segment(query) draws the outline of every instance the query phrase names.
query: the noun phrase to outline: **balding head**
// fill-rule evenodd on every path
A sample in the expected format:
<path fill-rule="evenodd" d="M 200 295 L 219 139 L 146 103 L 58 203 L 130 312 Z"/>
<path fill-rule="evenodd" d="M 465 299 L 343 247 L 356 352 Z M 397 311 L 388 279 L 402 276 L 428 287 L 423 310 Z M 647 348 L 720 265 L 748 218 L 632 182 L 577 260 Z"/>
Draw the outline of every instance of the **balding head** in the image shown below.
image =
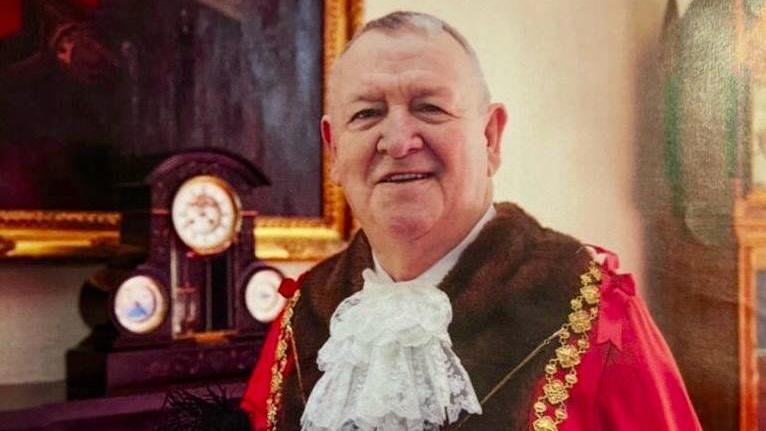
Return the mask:
<path fill-rule="evenodd" d="M 341 66 L 346 53 L 366 34 L 372 32 L 379 32 L 391 36 L 395 36 L 407 33 L 419 34 L 425 37 L 433 37 L 443 34 L 448 36 L 461 47 L 470 60 L 473 70 L 473 76 L 465 78 L 474 80 L 482 99 L 482 105 L 490 103 L 490 93 L 477 56 L 474 50 L 462 34 L 448 23 L 430 14 L 408 11 L 396 11 L 368 22 L 362 27 L 346 45 L 334 64 L 329 81 L 329 90 L 330 106 L 333 101 L 333 90 L 338 85 L 337 81 L 338 70 Z"/>

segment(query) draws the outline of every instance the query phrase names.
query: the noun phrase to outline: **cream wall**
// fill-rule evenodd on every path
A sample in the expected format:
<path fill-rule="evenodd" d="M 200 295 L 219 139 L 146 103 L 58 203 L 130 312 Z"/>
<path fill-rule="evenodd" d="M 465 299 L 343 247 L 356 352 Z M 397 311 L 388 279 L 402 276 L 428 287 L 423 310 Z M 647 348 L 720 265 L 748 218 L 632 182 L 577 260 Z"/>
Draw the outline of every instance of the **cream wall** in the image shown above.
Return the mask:
<path fill-rule="evenodd" d="M 0 352 L 0 385 L 63 380 L 65 375 L 65 350 L 76 346 L 90 331 L 79 314 L 79 290 L 85 280 L 97 271 L 98 265 L 68 265 L 64 267 L 56 265 L 12 263 L 0 265 Z"/>
<path fill-rule="evenodd" d="M 506 103 L 510 118 L 504 141 L 503 164 L 495 179 L 496 199 L 518 202 L 544 224 L 573 235 L 586 242 L 602 245 L 620 254 L 623 268 L 636 274 L 640 282 L 644 279 L 643 226 L 635 202 L 636 143 L 641 133 L 638 125 L 641 96 L 638 90 L 640 63 L 652 52 L 657 53 L 660 33 L 667 0 L 585 0 L 571 1 L 549 0 L 420 0 L 367 0 L 364 14 L 367 20 L 398 9 L 410 9 L 434 14 L 454 25 L 473 45 L 479 56 L 494 99 Z"/>

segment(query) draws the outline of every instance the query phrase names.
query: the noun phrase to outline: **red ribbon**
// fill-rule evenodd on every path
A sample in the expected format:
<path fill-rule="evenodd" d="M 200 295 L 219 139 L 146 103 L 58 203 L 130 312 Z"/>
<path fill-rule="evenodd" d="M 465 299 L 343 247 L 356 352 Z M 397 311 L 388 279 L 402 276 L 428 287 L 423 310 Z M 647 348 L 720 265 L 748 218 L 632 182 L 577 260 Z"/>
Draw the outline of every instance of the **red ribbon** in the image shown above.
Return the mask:
<path fill-rule="evenodd" d="M 297 280 L 287 277 L 283 279 L 278 290 L 281 295 L 286 298 L 291 298 L 300 287 L 303 281 L 305 273 L 304 272 Z"/>
<path fill-rule="evenodd" d="M 630 273 L 618 274 L 619 258 L 615 253 L 598 246 L 588 245 L 597 252 L 597 258 L 603 257 L 602 272 L 601 295 L 597 338 L 596 343 L 611 342 L 619 351 L 622 346 L 622 320 L 625 314 L 627 304 L 631 297 L 635 295 L 635 281 Z"/>

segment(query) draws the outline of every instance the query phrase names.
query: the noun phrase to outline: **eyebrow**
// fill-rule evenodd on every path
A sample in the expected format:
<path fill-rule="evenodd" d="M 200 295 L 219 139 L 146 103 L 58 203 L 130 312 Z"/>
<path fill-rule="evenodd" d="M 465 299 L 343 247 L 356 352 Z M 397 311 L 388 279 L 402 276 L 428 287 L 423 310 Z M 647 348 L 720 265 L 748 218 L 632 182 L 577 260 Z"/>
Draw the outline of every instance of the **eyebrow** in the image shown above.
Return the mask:
<path fill-rule="evenodd" d="M 432 96 L 452 96 L 454 92 L 450 88 L 446 86 L 438 86 L 434 87 L 423 87 L 415 88 L 413 92 L 415 97 L 416 98 L 420 98 Z"/>
<path fill-rule="evenodd" d="M 346 102 L 350 104 L 360 102 L 366 102 L 371 103 L 380 101 L 381 98 L 376 94 L 367 93 L 365 94 L 360 94 L 353 96 Z"/>

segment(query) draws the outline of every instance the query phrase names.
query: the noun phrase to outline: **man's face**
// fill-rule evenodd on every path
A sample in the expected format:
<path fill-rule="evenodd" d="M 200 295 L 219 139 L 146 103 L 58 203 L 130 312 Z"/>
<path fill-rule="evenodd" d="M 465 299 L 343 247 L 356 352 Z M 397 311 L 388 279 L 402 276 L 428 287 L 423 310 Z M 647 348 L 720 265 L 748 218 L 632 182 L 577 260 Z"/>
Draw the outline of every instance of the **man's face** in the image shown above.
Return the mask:
<path fill-rule="evenodd" d="M 461 230 L 476 222 L 492 200 L 491 177 L 499 163 L 500 135 L 506 118 L 502 105 L 486 105 L 478 78 L 476 67 L 460 45 L 445 33 L 431 35 L 409 32 L 392 35 L 373 30 L 360 37 L 339 62 L 332 80 L 329 115 L 322 120 L 322 134 L 333 155 L 332 179 L 342 186 L 352 210 L 364 229 L 411 240 L 446 229 Z"/>

